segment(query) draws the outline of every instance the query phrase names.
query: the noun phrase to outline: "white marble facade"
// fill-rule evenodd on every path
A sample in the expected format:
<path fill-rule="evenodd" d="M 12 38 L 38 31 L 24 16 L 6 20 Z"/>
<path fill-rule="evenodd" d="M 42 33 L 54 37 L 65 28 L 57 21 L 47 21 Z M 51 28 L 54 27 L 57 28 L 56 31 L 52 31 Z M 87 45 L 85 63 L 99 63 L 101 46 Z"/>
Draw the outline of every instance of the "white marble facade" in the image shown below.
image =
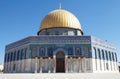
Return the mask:
<path fill-rule="evenodd" d="M 5 71 L 9 73 L 11 72 L 14 73 L 24 73 L 28 72 L 37 73 L 56 73 L 56 58 L 39 58 L 38 60 L 38 57 L 36 62 L 36 59 L 28 59 L 15 62 L 17 61 L 15 61 L 10 63 L 6 63 L 5 67 L 5 69 L 9 69 Z M 88 63 L 91 63 L 91 59 L 81 58 L 74 58 L 70 57 L 72 58 L 65 58 L 65 73 L 77 73 L 88 72 L 92 72 L 92 69 L 91 64 Z M 14 68 L 13 65 L 15 65 L 15 69 L 12 68 Z M 7 65 L 8 68 L 6 68 Z"/>
<path fill-rule="evenodd" d="M 94 72 L 118 72 L 118 67 L 117 62 L 103 60 L 88 58 L 80 58 L 82 57 L 76 58 L 74 58 L 70 57 L 72 58 L 65 57 L 65 73 L 79 73 Z M 32 73 L 30 72 L 35 73 L 56 73 L 56 58 L 39 58 L 35 59 L 36 58 L 32 59 L 28 59 L 17 61 L 16 61 L 5 63 L 5 72 L 10 73 Z M 15 69 L 14 67 L 15 65 Z"/>

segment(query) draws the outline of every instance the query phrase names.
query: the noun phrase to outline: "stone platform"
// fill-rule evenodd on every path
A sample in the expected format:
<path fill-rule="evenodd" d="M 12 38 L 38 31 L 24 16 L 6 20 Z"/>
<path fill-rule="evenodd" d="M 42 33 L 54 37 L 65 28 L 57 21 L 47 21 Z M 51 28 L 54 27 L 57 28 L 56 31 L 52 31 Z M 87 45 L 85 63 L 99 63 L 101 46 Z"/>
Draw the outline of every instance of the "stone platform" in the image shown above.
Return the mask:
<path fill-rule="evenodd" d="M 66 73 L 68 74 L 64 73 L 57 73 L 47 74 L 49 73 L 40 74 L 36 73 L 38 74 L 34 73 L 36 74 L 32 73 L 34 74 L 28 74 L 24 73 L 26 74 L 23 73 L 21 74 L 0 74 L 0 79 L 120 79 L 120 73 L 78 73 L 80 74 L 74 73 Z"/>

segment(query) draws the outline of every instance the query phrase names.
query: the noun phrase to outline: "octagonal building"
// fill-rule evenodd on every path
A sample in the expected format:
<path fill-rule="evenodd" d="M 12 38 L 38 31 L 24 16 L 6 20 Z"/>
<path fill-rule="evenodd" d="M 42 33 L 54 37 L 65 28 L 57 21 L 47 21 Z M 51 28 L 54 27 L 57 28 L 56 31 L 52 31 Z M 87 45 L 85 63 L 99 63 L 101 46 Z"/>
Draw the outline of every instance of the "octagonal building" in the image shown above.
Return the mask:
<path fill-rule="evenodd" d="M 84 35 L 82 28 L 79 21 L 75 15 L 74 15 L 70 12 L 66 10 L 61 9 L 57 9 L 57 10 L 52 11 L 45 16 L 40 25 L 39 31 L 37 32 L 37 36 L 30 36 L 10 44 L 6 45 L 5 52 L 4 69 L 4 73 L 86 73 L 90 72 L 88 73 L 114 72 L 118 72 L 117 58 L 117 54 L 116 47 L 111 43 L 105 40 L 100 39 L 93 36 L 88 36 Z"/>

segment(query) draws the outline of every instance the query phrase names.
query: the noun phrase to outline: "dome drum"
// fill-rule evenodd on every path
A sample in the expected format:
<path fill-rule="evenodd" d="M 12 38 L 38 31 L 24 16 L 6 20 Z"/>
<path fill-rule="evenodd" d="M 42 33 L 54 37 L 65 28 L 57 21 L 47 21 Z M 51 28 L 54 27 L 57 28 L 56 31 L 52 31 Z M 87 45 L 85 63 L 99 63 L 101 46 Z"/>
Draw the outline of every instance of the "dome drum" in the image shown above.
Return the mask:
<path fill-rule="evenodd" d="M 73 35 L 81 35 L 79 36 L 83 35 L 83 32 L 79 29 L 70 28 L 60 27 L 58 27 L 54 28 L 56 27 L 53 28 L 45 29 L 38 31 L 37 35 L 63 35 L 66 33 L 64 32 L 68 32 L 68 35 L 72 35 L 70 34 L 69 33 L 69 32 L 73 32 L 72 36 Z M 49 34 L 48 33 L 49 31 Z"/>

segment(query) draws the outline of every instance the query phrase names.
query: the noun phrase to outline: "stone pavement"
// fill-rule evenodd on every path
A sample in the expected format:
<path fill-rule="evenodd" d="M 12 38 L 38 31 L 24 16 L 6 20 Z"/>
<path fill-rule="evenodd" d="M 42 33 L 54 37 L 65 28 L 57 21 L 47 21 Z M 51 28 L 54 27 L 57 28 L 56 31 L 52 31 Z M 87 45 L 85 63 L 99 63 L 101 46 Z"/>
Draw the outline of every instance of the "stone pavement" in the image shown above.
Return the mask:
<path fill-rule="evenodd" d="M 37 73 L 33 74 L 35 73 L 29 74 L 31 73 L 23 73 L 21 74 L 0 74 L 0 79 L 120 79 L 120 73 L 78 73 L 80 74 L 76 73 L 49 73 L 51 74 L 47 73 L 39 74 Z"/>

